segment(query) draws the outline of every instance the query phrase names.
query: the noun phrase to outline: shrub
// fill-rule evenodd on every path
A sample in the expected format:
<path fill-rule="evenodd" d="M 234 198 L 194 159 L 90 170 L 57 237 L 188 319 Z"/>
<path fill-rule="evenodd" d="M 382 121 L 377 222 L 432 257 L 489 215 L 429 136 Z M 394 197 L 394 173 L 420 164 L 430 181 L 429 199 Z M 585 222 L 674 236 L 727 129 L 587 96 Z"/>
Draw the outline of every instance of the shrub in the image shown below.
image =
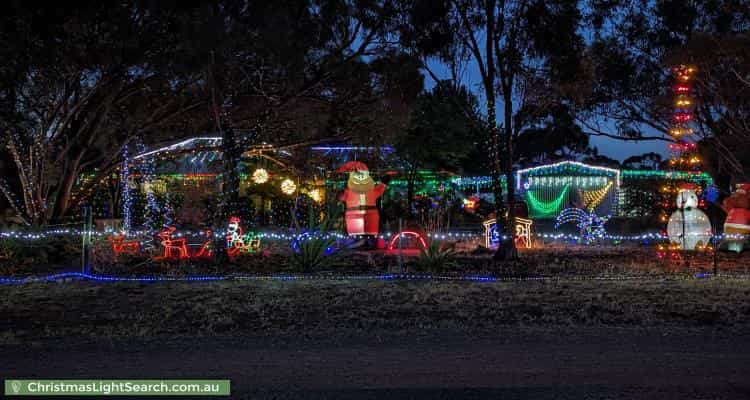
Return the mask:
<path fill-rule="evenodd" d="M 332 266 L 340 257 L 341 253 L 337 247 L 338 241 L 329 235 L 319 233 L 305 238 L 296 239 L 296 244 L 290 262 L 293 267 L 304 272 L 311 272 L 320 270 Z"/>
<path fill-rule="evenodd" d="M 338 214 L 335 209 L 330 209 L 317 222 L 313 212 L 308 213 L 308 230 L 304 229 L 296 218 L 296 213 L 292 210 L 297 233 L 291 244 L 293 252 L 289 263 L 294 269 L 306 272 L 312 272 L 331 267 L 340 259 L 343 252 L 348 246 L 346 242 L 338 239 L 331 233 Z"/>
<path fill-rule="evenodd" d="M 6 263 L 17 262 L 20 255 L 19 247 L 18 243 L 14 240 L 8 239 L 2 239 L 0 242 L 0 263 Z"/>
<path fill-rule="evenodd" d="M 46 241 L 46 250 L 48 253 L 48 262 L 52 263 L 69 262 L 72 260 L 81 259 L 82 243 L 80 238 L 66 235 L 62 235 L 60 236 L 55 236 Z"/>
<path fill-rule="evenodd" d="M 420 249 L 420 254 L 416 262 L 417 268 L 422 271 L 427 271 L 442 272 L 451 269 L 455 269 L 458 265 L 455 258 L 456 254 L 455 245 L 442 245 L 436 241 L 432 241 L 426 249 Z"/>

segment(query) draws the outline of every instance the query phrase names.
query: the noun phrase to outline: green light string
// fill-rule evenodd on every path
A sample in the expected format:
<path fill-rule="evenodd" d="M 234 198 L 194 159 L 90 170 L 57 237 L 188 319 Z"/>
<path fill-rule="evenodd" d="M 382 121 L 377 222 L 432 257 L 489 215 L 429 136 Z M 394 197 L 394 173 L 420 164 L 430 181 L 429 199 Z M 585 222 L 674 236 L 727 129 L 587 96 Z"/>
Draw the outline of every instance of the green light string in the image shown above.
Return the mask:
<path fill-rule="evenodd" d="M 570 184 L 566 184 L 562 189 L 561 193 L 557 198 L 553 200 L 548 202 L 540 201 L 535 195 L 532 191 L 527 191 L 527 196 L 528 202 L 532 209 L 536 215 L 550 215 L 556 213 L 560 208 L 567 192 Z"/>
<path fill-rule="evenodd" d="M 644 170 L 628 170 L 626 169 L 621 171 L 622 177 L 624 180 L 633 179 L 655 179 L 659 178 L 669 180 L 689 180 L 695 182 L 705 182 L 709 184 L 713 184 L 713 179 L 709 174 L 704 172 L 698 173 L 693 173 L 681 171 Z"/>

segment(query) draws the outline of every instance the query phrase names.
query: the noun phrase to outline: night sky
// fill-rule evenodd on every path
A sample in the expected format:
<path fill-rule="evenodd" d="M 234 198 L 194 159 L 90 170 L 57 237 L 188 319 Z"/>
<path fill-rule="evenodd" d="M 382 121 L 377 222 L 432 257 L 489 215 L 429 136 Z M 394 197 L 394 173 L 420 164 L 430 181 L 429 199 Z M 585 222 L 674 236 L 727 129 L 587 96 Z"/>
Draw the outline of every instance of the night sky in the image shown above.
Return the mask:
<path fill-rule="evenodd" d="M 620 161 L 634 155 L 638 155 L 649 152 L 654 152 L 659 153 L 666 157 L 668 154 L 666 142 L 658 140 L 636 141 L 623 141 L 600 136 L 590 136 L 590 146 L 598 148 L 600 154 Z M 470 88 L 474 94 L 478 97 L 480 107 L 484 113 L 486 110 L 479 71 L 475 63 L 468 63 L 462 77 L 460 77 L 461 83 Z M 446 66 L 438 62 L 434 61 L 429 63 L 432 71 L 441 78 L 450 78 L 450 72 Z M 496 113 L 498 121 L 501 121 L 503 117 L 503 107 L 501 99 L 497 98 Z M 426 89 L 430 89 L 436 84 L 429 74 L 425 74 L 425 85 Z M 616 133 L 613 128 L 611 133 Z"/>

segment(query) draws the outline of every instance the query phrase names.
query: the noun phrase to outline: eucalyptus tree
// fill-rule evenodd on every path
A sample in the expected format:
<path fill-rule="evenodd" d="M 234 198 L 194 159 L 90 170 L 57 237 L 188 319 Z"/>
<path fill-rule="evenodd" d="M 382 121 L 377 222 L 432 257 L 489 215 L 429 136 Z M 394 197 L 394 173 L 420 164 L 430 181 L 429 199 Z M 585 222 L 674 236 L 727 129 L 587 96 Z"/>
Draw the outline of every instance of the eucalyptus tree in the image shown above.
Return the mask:
<path fill-rule="evenodd" d="M 513 171 L 517 158 L 516 146 L 522 130 L 550 117 L 550 109 L 568 101 L 573 101 L 574 84 L 582 73 L 579 56 L 584 46 L 580 31 L 581 13 L 578 0 L 565 0 L 553 2 L 538 0 L 416 0 L 406 2 L 407 25 L 402 41 L 425 59 L 436 58 L 451 65 L 468 62 L 478 70 L 481 84 L 480 94 L 484 102 L 493 186 L 496 214 L 508 237 L 514 237 L 514 217 L 515 188 Z M 514 240 L 505 240 L 498 250 L 495 258 L 511 259 L 517 257 Z M 506 183 L 506 195 L 504 200 L 501 183 L 504 176 Z"/>
<path fill-rule="evenodd" d="M 288 2 L 250 2 L 239 0 L 221 0 L 204 5 L 203 19 L 194 24 L 189 34 L 192 39 L 194 56 L 204 61 L 206 82 L 210 96 L 211 112 L 216 130 L 222 132 L 225 157 L 225 209 L 232 209 L 239 189 L 238 171 L 240 148 L 249 144 L 268 143 L 276 145 L 304 142 L 359 139 L 364 140 L 390 135 L 405 125 L 409 106 L 423 87 L 418 64 L 411 62 L 390 37 L 397 15 L 391 1 L 307 0 Z"/>
<path fill-rule="evenodd" d="M 396 138 L 394 145 L 397 153 L 405 165 L 407 186 L 407 208 L 411 213 L 416 184 L 420 169 L 429 168 L 436 170 L 445 170 L 459 173 L 474 169 L 477 160 L 471 157 L 483 152 L 480 146 L 486 136 L 485 127 L 479 111 L 477 98 L 464 86 L 455 87 L 449 82 L 442 82 L 430 90 L 420 95 L 411 114 L 409 126 Z"/>
<path fill-rule="evenodd" d="M 631 0 L 599 1 L 589 1 L 587 17 L 591 39 L 587 51 L 587 62 L 590 66 L 591 90 L 585 106 L 580 109 L 579 118 L 588 133 L 624 140 L 671 140 L 668 134 L 670 118 L 673 111 L 671 86 L 675 82 L 670 69 L 683 63 L 697 67 L 693 88 L 695 103 L 694 129 L 702 143 L 699 147 L 706 157 L 705 166 L 717 174 L 728 174 L 743 180 L 748 179 L 750 146 L 750 127 L 747 122 L 750 111 L 747 80 L 750 74 L 750 8 L 744 0 L 704 0 L 648 2 Z"/>
<path fill-rule="evenodd" d="M 423 87 L 417 64 L 412 62 L 387 38 L 395 17 L 390 1 L 301 0 L 292 2 L 258 2 L 239 0 L 217 0 L 172 3 L 129 1 L 113 4 L 78 2 L 41 7 L 33 2 L 9 4 L 1 18 L 0 52 L 5 62 L 0 69 L 0 118 L 5 176 L 0 187 L 19 216 L 28 224 L 42 225 L 51 219 L 71 213 L 101 180 L 110 175 L 122 161 L 121 150 L 138 138 L 149 144 L 171 141 L 197 132 L 218 131 L 224 136 L 226 204 L 236 203 L 239 156 L 247 146 L 265 143 L 284 145 L 312 141 L 387 136 L 405 125 L 410 104 Z"/>
<path fill-rule="evenodd" d="M 0 188 L 20 219 L 28 225 L 41 226 L 54 218 L 68 214 L 90 191 L 93 185 L 109 175 L 120 162 L 120 149 L 136 137 L 181 129 L 185 124 L 184 117 L 201 104 L 193 93 L 194 81 L 190 75 L 174 74 L 172 59 L 177 50 L 174 13 L 151 3 L 135 2 L 102 3 L 72 2 L 39 5 L 32 1 L 7 3 L 1 18 L 0 55 L 4 61 L 0 71 L 0 120 L 3 166 Z M 85 183 L 79 179 L 84 171 L 90 174 Z"/>

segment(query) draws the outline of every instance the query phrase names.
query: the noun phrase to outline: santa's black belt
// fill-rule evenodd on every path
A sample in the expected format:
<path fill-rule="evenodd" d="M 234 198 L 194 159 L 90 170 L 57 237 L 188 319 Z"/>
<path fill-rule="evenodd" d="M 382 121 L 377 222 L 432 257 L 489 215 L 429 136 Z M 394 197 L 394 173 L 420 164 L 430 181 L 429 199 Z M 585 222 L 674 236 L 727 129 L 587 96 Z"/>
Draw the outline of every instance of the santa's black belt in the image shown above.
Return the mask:
<path fill-rule="evenodd" d="M 360 206 L 356 207 L 346 208 L 346 211 L 358 211 L 373 210 L 377 209 L 377 206 Z"/>

